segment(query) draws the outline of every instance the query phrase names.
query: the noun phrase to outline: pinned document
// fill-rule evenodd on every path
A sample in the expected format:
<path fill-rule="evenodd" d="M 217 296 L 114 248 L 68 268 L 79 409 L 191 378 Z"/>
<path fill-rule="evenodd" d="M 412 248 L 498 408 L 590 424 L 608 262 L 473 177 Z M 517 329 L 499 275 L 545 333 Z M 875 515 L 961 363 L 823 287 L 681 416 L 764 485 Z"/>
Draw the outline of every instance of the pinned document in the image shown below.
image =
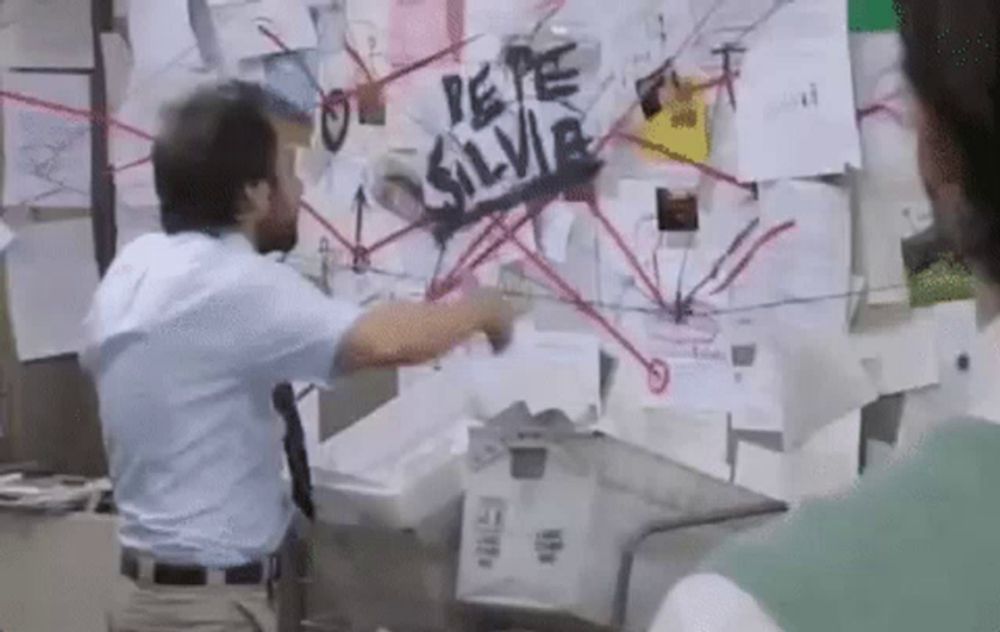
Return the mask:
<path fill-rule="evenodd" d="M 847 167 L 861 167 L 861 151 L 856 119 L 847 36 L 845 3 L 822 0 L 797 0 L 784 5 L 759 32 L 745 57 L 737 91 L 737 129 L 739 148 L 739 178 L 744 181 L 760 181 L 843 173 Z"/>
<path fill-rule="evenodd" d="M 85 75 L 20 72 L 10 72 L 0 77 L 0 83 L 6 91 L 31 99 L 33 103 L 10 100 L 3 101 L 4 121 L 3 145 L 5 160 L 3 201 L 6 206 L 71 207 L 89 208 L 91 204 L 91 119 L 84 113 L 90 110 L 90 79 Z"/>
<path fill-rule="evenodd" d="M 8 294 L 18 357 L 22 362 L 77 352 L 81 345 L 82 323 L 98 284 L 98 274 L 93 245 L 92 225 L 89 217 L 36 223 L 22 228 L 7 253 L 8 272 L 7 276 Z"/>
<path fill-rule="evenodd" d="M 735 471 L 735 483 L 743 488 L 791 503 L 847 491 L 857 478 L 859 470 L 860 411 L 853 411 L 834 422 L 799 449 L 783 453 L 770 450 L 748 442 L 740 442 L 737 449 Z"/>
<path fill-rule="evenodd" d="M 575 422 L 600 409 L 600 375 L 599 340 L 592 335 L 564 332 L 549 332 L 533 331 L 531 327 L 522 324 L 517 330 L 512 347 L 500 356 L 474 360 L 472 364 L 471 379 L 479 411 L 485 417 L 493 416 L 513 404 L 520 402 L 526 403 L 530 412 L 536 414 L 551 409 L 560 410 Z"/>
<path fill-rule="evenodd" d="M 862 312 L 851 336 L 856 352 L 864 364 L 881 395 L 895 394 L 937 384 L 940 378 L 937 361 L 934 310 L 930 308 L 923 308 L 912 311 L 900 308 L 871 308 Z"/>
<path fill-rule="evenodd" d="M 221 52 L 231 66 L 244 59 L 316 47 L 318 42 L 316 28 L 302 0 L 258 0 L 254 2 L 218 5 L 210 9 Z"/>
<path fill-rule="evenodd" d="M 4 0 L 0 6 L 0 64 L 5 67 L 71 69 L 91 69 L 94 65 L 91 2 L 83 0 Z"/>

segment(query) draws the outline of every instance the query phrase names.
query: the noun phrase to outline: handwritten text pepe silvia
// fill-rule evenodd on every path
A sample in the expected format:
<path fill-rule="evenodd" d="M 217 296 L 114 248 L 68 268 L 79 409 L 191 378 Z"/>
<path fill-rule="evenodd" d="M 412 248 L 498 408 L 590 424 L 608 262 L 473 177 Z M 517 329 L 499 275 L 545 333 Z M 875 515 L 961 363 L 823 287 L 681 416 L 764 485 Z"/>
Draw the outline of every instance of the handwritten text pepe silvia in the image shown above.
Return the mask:
<path fill-rule="evenodd" d="M 452 129 L 438 136 L 428 158 L 426 182 L 445 202 L 436 206 L 430 203 L 429 211 L 443 237 L 492 213 L 509 210 L 531 199 L 545 199 L 590 181 L 600 169 L 601 163 L 591 151 L 589 139 L 584 134 L 578 111 L 567 105 L 567 100 L 579 92 L 577 68 L 564 68 L 565 57 L 576 49 L 577 44 L 570 42 L 540 52 L 522 44 L 506 47 L 503 63 L 511 73 L 516 99 L 512 102 L 505 101 L 490 78 L 491 66 L 486 64 L 467 81 L 457 74 L 444 76 L 443 85 Z M 545 130 L 540 108 L 559 106 L 560 117 Z M 516 116 L 502 116 L 517 107 Z M 527 97 L 530 87 L 534 95 Z"/>

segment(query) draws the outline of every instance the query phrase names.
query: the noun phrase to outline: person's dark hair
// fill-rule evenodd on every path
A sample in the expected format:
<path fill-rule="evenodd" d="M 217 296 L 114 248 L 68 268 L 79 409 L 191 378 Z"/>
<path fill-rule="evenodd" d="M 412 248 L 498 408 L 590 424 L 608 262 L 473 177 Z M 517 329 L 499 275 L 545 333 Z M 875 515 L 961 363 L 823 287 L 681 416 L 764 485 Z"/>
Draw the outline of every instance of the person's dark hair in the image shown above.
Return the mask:
<path fill-rule="evenodd" d="M 997 129 L 998 73 L 998 27 L 1000 23 L 1000 2 L 992 0 L 896 0 L 905 52 L 905 68 L 916 94 L 931 112 L 942 133 L 950 138 L 958 155 L 968 206 L 957 219 L 957 245 L 962 254 L 993 282 L 1000 282 L 1000 142 Z"/>
<path fill-rule="evenodd" d="M 277 133 L 268 115 L 268 98 L 263 88 L 246 82 L 234 81 L 200 89 L 166 111 L 162 129 L 154 143 L 152 155 L 156 191 L 161 202 L 161 223 L 168 234 L 186 231 L 211 231 L 237 225 L 240 200 L 246 185 L 275 179 L 278 142 Z"/>

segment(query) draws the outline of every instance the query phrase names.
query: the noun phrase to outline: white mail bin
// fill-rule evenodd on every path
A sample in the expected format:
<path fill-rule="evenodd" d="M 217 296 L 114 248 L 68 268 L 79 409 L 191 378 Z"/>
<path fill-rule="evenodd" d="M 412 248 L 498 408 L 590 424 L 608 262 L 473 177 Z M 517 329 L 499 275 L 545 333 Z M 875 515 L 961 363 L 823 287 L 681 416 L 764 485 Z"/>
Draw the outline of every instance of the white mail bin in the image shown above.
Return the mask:
<path fill-rule="evenodd" d="M 570 615 L 602 627 L 611 624 L 617 577 L 625 548 L 650 522 L 688 517 L 740 506 L 759 500 L 758 496 L 612 438 L 573 429 L 572 424 L 541 430 L 530 425 L 518 428 L 516 422 L 513 429 L 492 424 L 472 430 L 466 462 L 465 497 L 457 588 L 457 600 L 467 604 L 542 611 L 548 614 Z"/>
<path fill-rule="evenodd" d="M 500 440 L 494 428 L 473 429 L 467 465 L 457 596 L 462 603 L 545 611 L 571 615 L 603 626 L 611 622 L 615 582 L 624 546 L 644 524 L 670 513 L 668 509 L 631 490 L 610 486 L 604 459 L 599 453 L 619 443 L 610 438 L 587 435 L 565 436 L 557 440 L 529 436 Z"/>
<path fill-rule="evenodd" d="M 370 415 L 321 444 L 313 463 L 312 472 L 318 518 L 326 523 L 365 525 L 394 529 L 414 529 L 450 504 L 458 503 L 463 491 L 463 463 L 468 443 L 468 427 L 479 423 L 469 416 L 469 398 L 464 390 L 441 376 L 429 379 L 376 410 Z"/>

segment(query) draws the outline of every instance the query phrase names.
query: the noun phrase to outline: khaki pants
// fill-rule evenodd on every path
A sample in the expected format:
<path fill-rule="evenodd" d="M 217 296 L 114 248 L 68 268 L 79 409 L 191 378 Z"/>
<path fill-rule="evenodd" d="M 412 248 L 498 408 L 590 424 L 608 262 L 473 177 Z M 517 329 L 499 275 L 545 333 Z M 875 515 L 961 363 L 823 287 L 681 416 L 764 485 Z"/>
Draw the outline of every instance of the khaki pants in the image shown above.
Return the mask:
<path fill-rule="evenodd" d="M 278 632 L 275 603 L 264 586 L 211 586 L 179 587 L 155 585 L 120 577 L 114 609 L 108 615 L 108 632 L 160 632 L 190 630 L 194 632 Z"/>
<path fill-rule="evenodd" d="M 304 576 L 309 552 L 308 539 L 311 526 L 301 515 L 297 515 L 280 550 L 281 577 L 268 593 L 267 586 L 207 586 L 185 587 L 160 586 L 119 577 L 114 610 L 107 615 L 109 632 L 164 632 L 189 629 L 195 632 L 277 632 L 281 630 L 297 630 L 305 612 L 304 592 L 297 579 Z"/>

